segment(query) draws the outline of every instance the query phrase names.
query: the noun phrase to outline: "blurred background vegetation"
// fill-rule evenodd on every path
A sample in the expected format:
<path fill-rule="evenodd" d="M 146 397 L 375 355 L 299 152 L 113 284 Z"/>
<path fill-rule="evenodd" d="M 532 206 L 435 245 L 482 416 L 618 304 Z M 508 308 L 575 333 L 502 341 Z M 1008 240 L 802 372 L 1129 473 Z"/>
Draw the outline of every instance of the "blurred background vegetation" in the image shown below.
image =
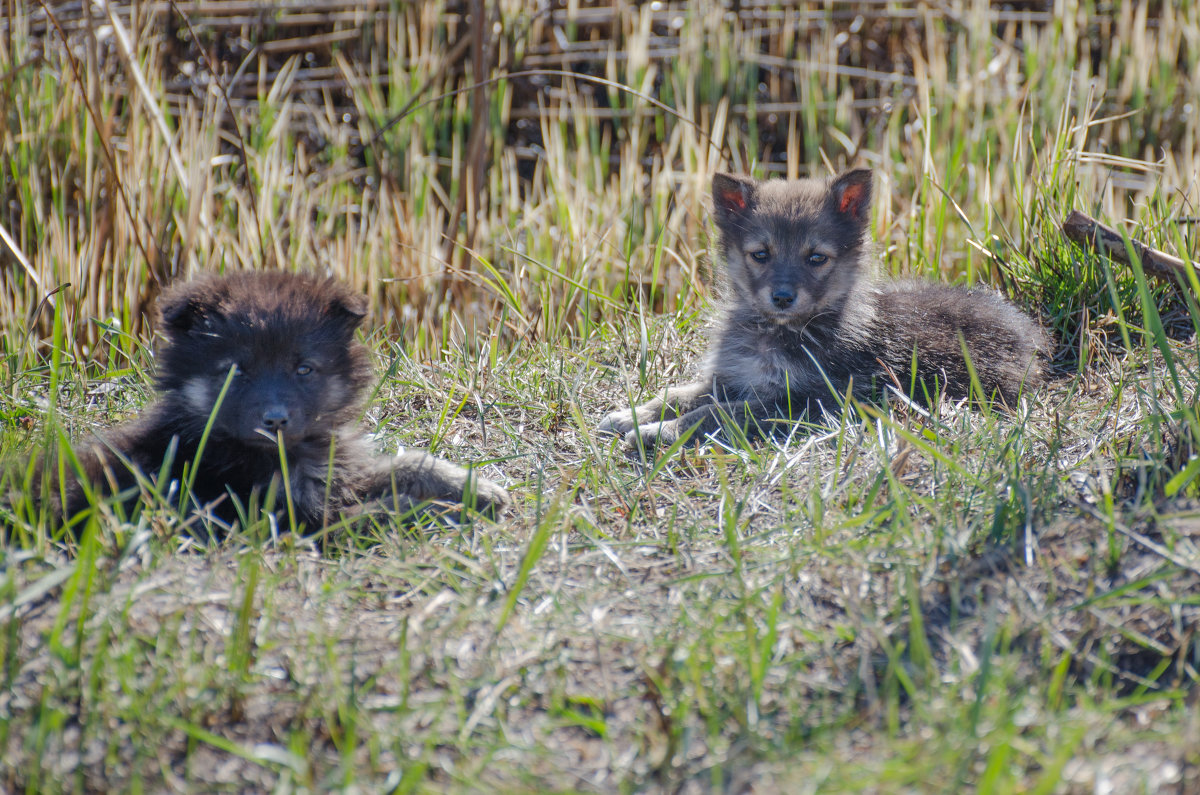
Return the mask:
<path fill-rule="evenodd" d="M 1171 250 L 1195 250 L 1200 144 L 1200 13 L 1194 3 L 892 2 L 484 2 L 164 0 L 108 3 L 4 0 L 0 30 L 0 215 L 5 343 L 12 365 L 50 335 L 53 313 L 62 313 L 69 356 L 100 367 L 143 336 L 149 308 L 161 285 L 203 269 L 282 267 L 332 272 L 370 293 L 378 322 L 422 356 L 436 357 L 449 340 L 509 346 L 522 339 L 590 335 L 614 312 L 696 310 L 711 287 L 704 194 L 717 169 L 796 177 L 870 165 L 880 180 L 874 222 L 886 270 L 1004 284 L 1036 305 L 1072 300 L 1036 277 L 1062 212 L 1073 207 L 1136 225 L 1130 230 Z M 1051 322 L 1073 347 L 1078 323 L 1051 307 Z"/>

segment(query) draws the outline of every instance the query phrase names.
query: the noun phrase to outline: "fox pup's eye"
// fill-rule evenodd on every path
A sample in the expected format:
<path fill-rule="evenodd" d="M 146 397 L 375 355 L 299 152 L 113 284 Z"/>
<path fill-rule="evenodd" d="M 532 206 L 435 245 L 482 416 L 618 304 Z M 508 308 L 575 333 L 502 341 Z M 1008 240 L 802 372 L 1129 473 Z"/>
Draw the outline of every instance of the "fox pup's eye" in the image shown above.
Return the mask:
<path fill-rule="evenodd" d="M 296 374 L 302 376 L 310 375 L 313 371 L 313 367 L 307 364 L 302 364 L 297 366 L 296 370 Z"/>
<path fill-rule="evenodd" d="M 763 263 L 767 261 L 770 256 L 769 252 L 766 248 L 762 248 L 750 252 L 750 256 L 755 262 Z"/>
<path fill-rule="evenodd" d="M 828 257 L 826 255 L 818 253 L 814 253 L 809 256 L 808 260 L 809 264 L 816 266 L 823 265 L 828 261 Z"/>

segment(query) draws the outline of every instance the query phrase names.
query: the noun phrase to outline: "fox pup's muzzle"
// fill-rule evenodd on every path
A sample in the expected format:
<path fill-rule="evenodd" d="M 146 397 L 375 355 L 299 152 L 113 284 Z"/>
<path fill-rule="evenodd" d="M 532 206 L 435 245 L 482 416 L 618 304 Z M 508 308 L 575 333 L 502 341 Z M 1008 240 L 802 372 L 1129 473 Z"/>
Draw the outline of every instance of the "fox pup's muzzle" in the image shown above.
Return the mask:
<path fill-rule="evenodd" d="M 264 410 L 261 420 L 261 427 L 269 432 L 274 433 L 286 430 L 288 423 L 290 414 L 285 406 L 276 404 L 268 407 Z"/>
<path fill-rule="evenodd" d="M 780 309 L 789 309 L 795 301 L 796 296 L 795 291 L 790 288 L 782 287 L 775 287 L 771 294 L 771 300 L 774 306 Z"/>

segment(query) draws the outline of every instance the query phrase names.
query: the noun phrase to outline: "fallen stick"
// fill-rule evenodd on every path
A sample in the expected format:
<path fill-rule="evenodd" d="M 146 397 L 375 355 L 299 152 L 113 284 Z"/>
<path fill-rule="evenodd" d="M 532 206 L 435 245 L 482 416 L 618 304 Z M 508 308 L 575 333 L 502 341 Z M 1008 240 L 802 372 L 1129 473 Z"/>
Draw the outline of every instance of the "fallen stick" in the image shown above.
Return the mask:
<path fill-rule="evenodd" d="M 1072 211 L 1060 225 L 1066 237 L 1082 245 L 1094 247 L 1115 261 L 1131 264 L 1125 240 L 1121 233 L 1078 211 Z M 1189 269 L 1200 279 L 1200 268 L 1179 258 L 1150 247 L 1129 237 L 1129 246 L 1141 261 L 1143 269 L 1147 274 L 1166 279 L 1180 278 L 1187 282 Z"/>

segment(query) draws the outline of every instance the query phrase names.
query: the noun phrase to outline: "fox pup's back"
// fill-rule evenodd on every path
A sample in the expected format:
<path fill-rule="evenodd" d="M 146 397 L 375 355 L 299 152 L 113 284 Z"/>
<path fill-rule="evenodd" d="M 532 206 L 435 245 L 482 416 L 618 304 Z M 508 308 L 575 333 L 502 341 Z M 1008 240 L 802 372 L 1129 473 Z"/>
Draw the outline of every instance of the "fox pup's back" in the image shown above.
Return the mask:
<path fill-rule="evenodd" d="M 963 348 L 986 396 L 999 396 L 1007 406 L 1016 407 L 1021 390 L 1041 386 L 1050 345 L 1043 331 L 1034 321 L 994 291 L 908 281 L 884 287 L 877 295 L 874 324 L 886 346 L 885 360 L 904 388 L 923 403 L 935 384 L 947 395 L 961 399 L 971 393 L 971 378 Z M 904 379 L 910 378 L 915 351 L 918 385 L 912 389 Z"/>

